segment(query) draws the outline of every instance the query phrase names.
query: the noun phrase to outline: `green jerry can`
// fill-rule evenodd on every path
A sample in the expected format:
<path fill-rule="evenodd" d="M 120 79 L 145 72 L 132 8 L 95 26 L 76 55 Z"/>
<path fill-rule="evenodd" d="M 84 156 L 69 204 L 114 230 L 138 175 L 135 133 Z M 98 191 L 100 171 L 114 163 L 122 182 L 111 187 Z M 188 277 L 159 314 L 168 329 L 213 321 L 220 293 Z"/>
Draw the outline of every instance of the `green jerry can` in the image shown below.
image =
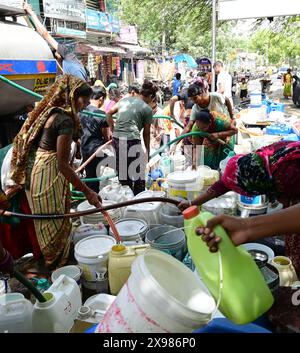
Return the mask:
<path fill-rule="evenodd" d="M 206 243 L 196 233 L 196 227 L 205 227 L 208 220 L 214 217 L 210 212 L 200 212 L 198 206 L 191 206 L 183 212 L 184 218 L 185 233 L 187 238 L 188 249 L 197 270 L 203 281 L 216 301 L 220 300 L 219 310 L 230 320 L 237 324 L 246 324 L 255 320 L 266 312 L 273 304 L 274 298 L 259 269 L 249 253 L 242 249 L 235 246 L 226 232 L 221 226 L 214 227 L 214 233 L 222 239 L 219 245 L 219 252 L 211 253 Z M 222 264 L 222 287 L 220 291 L 220 259 Z"/>

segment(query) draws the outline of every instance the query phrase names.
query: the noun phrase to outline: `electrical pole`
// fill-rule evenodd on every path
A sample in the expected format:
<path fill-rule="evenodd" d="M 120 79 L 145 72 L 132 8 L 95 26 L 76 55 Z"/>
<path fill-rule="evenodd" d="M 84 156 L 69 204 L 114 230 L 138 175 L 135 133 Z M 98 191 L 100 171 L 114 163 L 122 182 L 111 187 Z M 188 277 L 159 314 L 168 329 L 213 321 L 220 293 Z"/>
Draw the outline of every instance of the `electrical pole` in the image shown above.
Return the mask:
<path fill-rule="evenodd" d="M 162 76 L 164 82 L 165 80 L 165 61 L 166 63 L 165 59 L 166 45 L 166 33 L 164 29 L 162 36 L 162 55 L 163 69 Z"/>
<path fill-rule="evenodd" d="M 217 23 L 217 0 L 212 0 L 212 78 L 211 91 L 214 92 L 215 90 L 215 73 L 213 67 L 214 64 L 216 60 L 216 43 Z"/>

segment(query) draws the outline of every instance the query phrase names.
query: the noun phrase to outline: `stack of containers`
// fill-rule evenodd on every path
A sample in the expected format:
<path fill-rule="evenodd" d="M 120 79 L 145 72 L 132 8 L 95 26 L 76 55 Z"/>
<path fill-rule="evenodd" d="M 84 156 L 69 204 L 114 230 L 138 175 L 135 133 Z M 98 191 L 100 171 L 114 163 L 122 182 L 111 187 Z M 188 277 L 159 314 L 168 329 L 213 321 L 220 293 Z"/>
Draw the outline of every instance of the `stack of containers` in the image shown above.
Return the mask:
<path fill-rule="evenodd" d="M 255 121 L 261 120 L 265 120 L 267 117 L 267 110 L 266 106 L 262 104 L 262 96 L 260 91 L 252 91 L 250 94 L 250 109 L 251 115 L 257 120 Z"/>

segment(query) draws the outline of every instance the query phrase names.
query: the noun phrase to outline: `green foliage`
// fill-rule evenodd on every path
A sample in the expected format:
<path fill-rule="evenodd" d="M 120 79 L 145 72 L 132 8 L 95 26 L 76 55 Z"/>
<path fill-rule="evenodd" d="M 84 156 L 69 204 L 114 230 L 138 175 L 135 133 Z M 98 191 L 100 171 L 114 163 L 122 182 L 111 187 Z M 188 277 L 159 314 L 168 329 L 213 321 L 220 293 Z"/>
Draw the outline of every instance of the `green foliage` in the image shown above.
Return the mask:
<path fill-rule="evenodd" d="M 126 23 L 138 26 L 138 33 L 141 44 L 147 45 L 158 53 L 162 52 L 164 39 L 165 37 L 165 48 L 174 52 L 187 52 L 195 57 L 206 56 L 211 57 L 211 0 L 113 0 L 114 3 L 119 3 L 119 15 Z M 288 58 L 296 58 L 300 51 L 300 16 L 274 18 L 267 29 L 261 29 L 265 19 L 257 20 L 256 32 L 250 37 L 244 38 L 235 33 L 235 21 L 218 23 L 217 50 L 217 58 L 225 62 L 229 61 L 237 49 L 256 52 L 264 56 L 268 56 L 270 64 L 280 64 Z"/>
<path fill-rule="evenodd" d="M 196 48 L 195 43 L 205 43 L 205 36 L 210 33 L 211 21 L 211 0 L 183 0 L 179 1 L 169 0 L 120 0 L 121 17 L 128 23 L 133 24 L 138 26 L 139 33 L 139 37 L 142 43 L 146 43 L 161 52 L 161 47 L 163 39 L 165 33 L 165 40 L 166 48 L 175 50 L 191 52 Z"/>
<path fill-rule="evenodd" d="M 189 53 L 195 57 L 207 56 L 211 57 L 211 7 L 211 0 L 120 0 L 119 11 L 121 18 L 129 24 L 137 25 L 138 29 L 139 39 L 141 43 L 149 46 L 157 52 L 161 54 L 164 33 L 165 35 L 165 47 L 172 52 L 184 52 Z M 219 23 L 218 24 L 218 31 L 217 46 L 218 58 L 225 61 L 232 51 L 233 47 L 238 48 L 244 48 L 246 45 L 244 40 L 237 36 L 231 33 L 235 23 L 231 22 Z"/>
<path fill-rule="evenodd" d="M 270 24 L 269 28 L 257 31 L 251 38 L 250 47 L 253 51 L 257 52 L 265 57 L 268 57 L 270 65 L 271 64 L 279 65 L 285 62 L 293 61 L 300 53 L 300 45 L 299 41 L 300 31 L 300 16 L 291 16 L 293 17 L 280 18 L 276 19 L 274 23 Z"/>

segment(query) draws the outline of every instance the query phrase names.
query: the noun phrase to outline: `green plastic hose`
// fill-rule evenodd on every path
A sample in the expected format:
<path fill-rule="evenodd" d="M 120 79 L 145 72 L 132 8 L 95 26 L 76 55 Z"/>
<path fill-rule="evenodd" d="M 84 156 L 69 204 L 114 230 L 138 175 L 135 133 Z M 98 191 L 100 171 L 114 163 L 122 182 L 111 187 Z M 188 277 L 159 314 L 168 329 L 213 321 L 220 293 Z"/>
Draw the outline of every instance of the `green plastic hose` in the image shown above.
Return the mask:
<path fill-rule="evenodd" d="M 43 99 L 43 96 L 28 89 L 12 81 L 1 75 L 0 76 L 0 80 L 18 89 L 23 92 L 27 93 L 35 97 L 36 98 Z M 104 119 L 106 118 L 106 114 L 96 113 L 85 110 L 81 111 L 81 113 L 83 113 L 87 115 L 92 116 L 99 118 Z M 184 128 L 178 121 L 168 116 L 155 116 L 152 118 L 159 119 L 166 119 L 170 120 L 182 128 Z M 114 119 L 116 118 L 114 115 Z"/>
<path fill-rule="evenodd" d="M 103 181 L 113 178 L 117 176 L 116 174 L 112 174 L 107 176 L 102 177 L 92 178 L 84 178 L 80 180 L 86 183 L 92 182 Z"/>
<path fill-rule="evenodd" d="M 165 119 L 169 120 L 177 125 L 181 128 L 183 129 L 185 127 L 175 119 L 169 116 L 156 115 L 158 116 L 153 116 L 154 119 Z"/>
<path fill-rule="evenodd" d="M 43 99 L 43 96 L 30 90 L 26 88 L 25 88 L 1 75 L 0 76 L 0 80 L 18 89 L 23 92 L 33 96 L 36 98 L 41 99 Z M 104 119 L 107 116 L 104 114 L 94 113 L 89 111 L 83 110 L 82 113 Z"/>
<path fill-rule="evenodd" d="M 80 112 L 90 116 L 96 117 L 101 119 L 105 119 L 106 118 L 106 114 L 96 113 L 85 110 L 84 110 Z"/>
<path fill-rule="evenodd" d="M 0 76 L 0 80 L 22 91 L 23 92 L 27 93 L 37 98 L 42 99 L 43 97 L 43 96 L 28 89 L 23 87 L 12 81 L 1 75 Z"/>
<path fill-rule="evenodd" d="M 164 151 L 166 148 L 179 141 L 185 138 L 192 136 L 208 137 L 209 135 L 209 133 L 201 132 L 192 132 L 185 134 L 178 137 L 171 141 L 170 141 L 166 144 L 161 147 L 150 156 L 150 159 Z"/>

